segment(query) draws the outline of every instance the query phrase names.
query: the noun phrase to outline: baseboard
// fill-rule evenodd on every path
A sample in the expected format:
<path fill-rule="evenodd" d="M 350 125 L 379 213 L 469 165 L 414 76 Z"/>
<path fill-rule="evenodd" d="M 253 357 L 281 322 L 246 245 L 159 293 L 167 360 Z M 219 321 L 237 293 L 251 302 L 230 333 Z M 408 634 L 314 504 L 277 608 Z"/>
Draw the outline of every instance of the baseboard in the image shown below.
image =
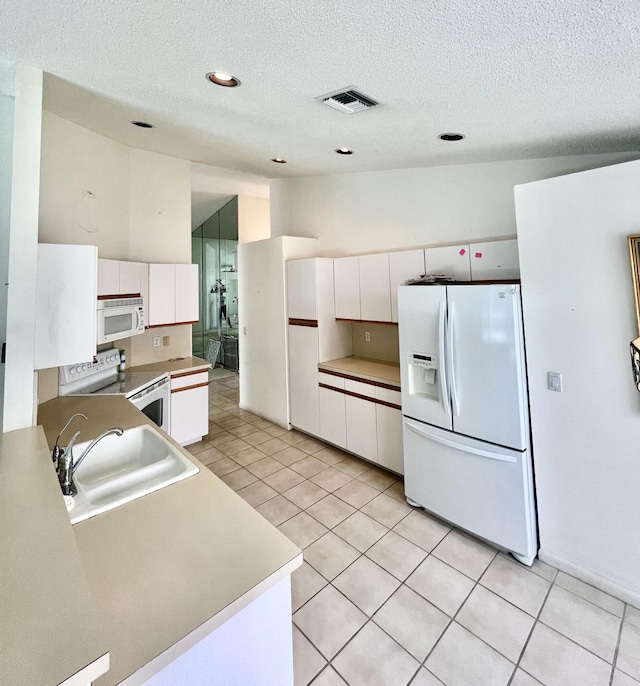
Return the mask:
<path fill-rule="evenodd" d="M 538 553 L 539 559 L 544 562 L 557 568 L 562 571 L 575 577 L 582 581 L 635 607 L 640 608 L 640 594 L 624 588 L 615 583 L 559 557 L 540 549 Z"/>

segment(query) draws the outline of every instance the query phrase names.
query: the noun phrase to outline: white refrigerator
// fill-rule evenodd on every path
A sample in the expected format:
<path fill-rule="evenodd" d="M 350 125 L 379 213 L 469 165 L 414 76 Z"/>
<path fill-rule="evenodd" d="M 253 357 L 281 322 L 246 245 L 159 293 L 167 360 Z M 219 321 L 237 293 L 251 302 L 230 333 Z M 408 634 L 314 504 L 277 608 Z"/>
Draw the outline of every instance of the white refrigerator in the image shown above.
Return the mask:
<path fill-rule="evenodd" d="M 511 553 L 524 564 L 531 565 L 537 553 L 537 540 L 524 343 L 519 284 L 495 283 L 403 286 L 398 289 L 398 307 L 406 496 L 409 501 Z"/>

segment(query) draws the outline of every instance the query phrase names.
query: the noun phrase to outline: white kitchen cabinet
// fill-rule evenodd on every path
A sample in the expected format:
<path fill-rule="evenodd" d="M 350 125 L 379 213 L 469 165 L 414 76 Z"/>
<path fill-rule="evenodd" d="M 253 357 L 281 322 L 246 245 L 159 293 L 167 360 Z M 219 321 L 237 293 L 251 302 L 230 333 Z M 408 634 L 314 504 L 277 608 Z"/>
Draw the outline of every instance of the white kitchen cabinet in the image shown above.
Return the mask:
<path fill-rule="evenodd" d="M 148 267 L 145 263 L 106 259 L 99 258 L 98 263 L 98 296 L 112 296 L 140 294 L 144 297 L 146 288 Z"/>
<path fill-rule="evenodd" d="M 175 323 L 175 269 L 173 264 L 149 264 L 149 302 L 147 310 L 148 312 L 148 326 L 167 324 Z"/>
<path fill-rule="evenodd" d="M 171 375 L 170 434 L 172 438 L 182 445 L 188 445 L 198 441 L 209 432 L 208 425 L 208 413 L 209 409 L 208 396 L 208 370 Z"/>
<path fill-rule="evenodd" d="M 116 295 L 120 294 L 119 285 L 120 262 L 118 260 L 104 259 L 100 258 L 98 261 L 98 269 L 97 292 L 97 296 Z"/>
<path fill-rule="evenodd" d="M 148 326 L 156 326 L 180 323 L 192 323 L 199 320 L 198 284 L 198 264 L 149 264 Z"/>
<path fill-rule="evenodd" d="M 94 246 L 53 244 L 38 244 L 35 325 L 34 369 L 43 369 L 92 360 L 96 352 L 97 250 Z"/>
<path fill-rule="evenodd" d="M 402 422 L 402 414 L 401 410 L 381 404 L 376 404 L 376 421 L 378 461 L 381 466 L 400 474 L 404 474 Z"/>
<path fill-rule="evenodd" d="M 374 462 L 378 462 L 378 454 L 376 420 L 376 404 L 370 400 L 355 397 L 347 394 L 345 403 L 346 415 L 347 450 Z M 359 382 L 351 382 L 352 385 Z"/>
<path fill-rule="evenodd" d="M 341 448 L 346 448 L 347 442 L 346 425 L 345 394 L 330 388 L 319 387 L 320 437 L 325 440 Z M 319 381 L 335 388 L 344 388 L 344 379 L 324 374 L 319 372 Z"/>
<path fill-rule="evenodd" d="M 484 280 L 504 280 L 519 279 L 520 275 L 517 239 L 512 240 L 496 241 L 474 244 L 470 244 L 471 279 L 475 281 Z"/>
<path fill-rule="evenodd" d="M 471 281 L 471 271 L 469 253 L 469 245 L 457 245 L 455 246 L 450 246 L 431 248 L 425 249 L 425 262 L 426 274 L 437 274 L 450 275 L 459 281 Z"/>
<path fill-rule="evenodd" d="M 137 262 L 119 261 L 119 294 L 123 294 L 130 295 L 140 293 L 144 298 L 145 284 L 147 279 L 146 275 L 148 271 L 147 265 L 143 263 Z"/>
<path fill-rule="evenodd" d="M 199 320 L 198 275 L 198 264 L 175 264 L 175 321 L 178 323 L 183 322 L 194 323 Z"/>
<path fill-rule="evenodd" d="M 300 260 L 291 260 L 286 263 L 287 277 L 287 293 L 288 315 L 290 319 L 318 320 L 318 316 L 316 267 L 317 261 L 314 257 Z"/>
<path fill-rule="evenodd" d="M 392 317 L 389 263 L 389 258 L 387 253 L 382 254 L 364 255 L 358 257 L 360 303 L 360 319 L 367 321 L 377 321 L 390 322 Z"/>
<path fill-rule="evenodd" d="M 417 278 L 425 273 L 425 264 L 424 249 L 411 250 L 389 253 L 389 273 L 391 296 L 391 322 L 398 322 L 397 291 L 398 287 L 404 284 L 408 279 Z"/>
<path fill-rule="evenodd" d="M 288 328 L 289 347 L 290 423 L 296 428 L 316 436 L 320 435 L 320 416 L 318 378 L 318 327 L 291 325 Z"/>
<path fill-rule="evenodd" d="M 340 319 L 361 320 L 360 297 L 359 264 L 359 259 L 357 255 L 352 257 L 334 258 L 334 265 L 335 301 L 335 317 Z"/>

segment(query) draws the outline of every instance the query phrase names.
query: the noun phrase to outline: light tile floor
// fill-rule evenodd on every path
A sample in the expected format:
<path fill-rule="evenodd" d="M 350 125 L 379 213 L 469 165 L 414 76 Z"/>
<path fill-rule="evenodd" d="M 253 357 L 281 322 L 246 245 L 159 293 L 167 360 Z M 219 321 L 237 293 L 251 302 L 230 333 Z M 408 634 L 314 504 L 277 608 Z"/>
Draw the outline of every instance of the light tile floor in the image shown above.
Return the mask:
<path fill-rule="evenodd" d="M 304 551 L 305 562 L 292 577 L 295 685 L 404 686 L 485 686 L 640 686 L 640 611 L 537 560 L 530 569 L 424 513 L 408 506 L 398 477 L 299 432 L 285 430 L 238 407 L 238 376 L 229 376 L 210 383 L 210 432 L 201 443 L 188 447 L 194 455 Z"/>

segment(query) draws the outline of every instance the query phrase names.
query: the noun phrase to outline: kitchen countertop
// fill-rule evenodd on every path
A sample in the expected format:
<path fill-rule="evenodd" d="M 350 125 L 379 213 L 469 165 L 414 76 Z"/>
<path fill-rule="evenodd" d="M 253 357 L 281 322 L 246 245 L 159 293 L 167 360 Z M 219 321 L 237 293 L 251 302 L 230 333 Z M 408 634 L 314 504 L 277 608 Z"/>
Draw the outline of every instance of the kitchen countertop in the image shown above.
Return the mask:
<path fill-rule="evenodd" d="M 56 686 L 92 663 L 92 667 L 80 682 L 87 684 L 108 669 L 108 644 L 78 551 L 43 430 L 38 427 L 0 434 L 0 618 L 0 683 L 14 686 Z"/>
<path fill-rule="evenodd" d="M 337 359 L 319 363 L 318 367 L 320 371 L 337 372 L 354 378 L 376 382 L 380 382 L 394 386 L 400 390 L 400 368 L 398 363 L 385 362 L 368 358 L 352 356 Z"/>
<path fill-rule="evenodd" d="M 301 551 L 195 458 L 184 452 L 201 469 L 198 474 L 90 519 L 62 528 L 73 533 L 110 654 L 111 670 L 94 682 L 95 686 L 109 686 L 117 684 L 158 657 L 159 668 L 188 648 L 204 624 L 210 632 L 290 573 L 302 563 Z M 50 445 L 68 417 L 75 412 L 83 411 L 90 419 L 77 427 L 83 431 L 79 440 L 88 440 L 114 425 L 126 429 L 150 421 L 123 397 L 112 396 L 56 398 L 39 406 L 38 421 L 43 425 Z M 190 364 L 209 364 L 197 358 L 187 358 Z"/>
<path fill-rule="evenodd" d="M 175 374 L 183 372 L 205 370 L 211 367 L 210 363 L 201 358 L 191 356 L 187 357 L 142 365 L 138 365 L 127 369 L 127 371 L 142 372 L 166 372 L 171 374 Z"/>

